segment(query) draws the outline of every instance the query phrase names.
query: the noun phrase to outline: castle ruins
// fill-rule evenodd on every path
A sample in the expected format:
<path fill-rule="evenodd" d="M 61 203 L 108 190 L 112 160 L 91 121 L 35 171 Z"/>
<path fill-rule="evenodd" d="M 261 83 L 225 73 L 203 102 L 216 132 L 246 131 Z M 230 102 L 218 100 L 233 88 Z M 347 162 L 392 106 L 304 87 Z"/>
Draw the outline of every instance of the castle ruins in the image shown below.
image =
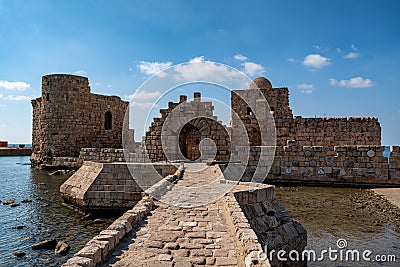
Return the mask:
<path fill-rule="evenodd" d="M 275 187 L 267 184 L 273 183 L 350 186 L 400 186 L 400 147 L 392 147 L 390 160 L 382 155 L 384 148 L 381 144 L 381 128 L 377 118 L 304 118 L 294 115 L 289 107 L 289 88 L 273 88 L 270 82 L 262 77 L 255 79 L 247 89 L 231 91 L 231 105 L 232 115 L 230 125 L 223 125 L 214 114 L 213 102 L 202 100 L 200 92 L 194 93 L 194 101 L 188 101 L 186 96 L 180 96 L 179 102 L 169 102 L 168 107 L 160 110 L 161 117 L 154 118 L 141 143 L 133 140 L 133 130 L 129 128 L 128 103 L 118 97 L 91 94 L 87 78 L 72 75 L 56 74 L 42 77 L 42 96 L 33 100 L 32 164 L 47 168 L 75 168 L 79 169 L 59 188 L 64 201 L 84 211 L 122 209 L 127 211 L 105 230 L 91 240 L 63 266 L 95 266 L 106 259 L 109 253 L 127 233 L 140 223 L 153 208 L 153 216 L 147 218 L 154 234 L 146 238 L 166 246 L 172 235 L 180 234 L 181 248 L 188 246 L 186 258 L 179 257 L 172 253 L 144 259 L 136 255 L 133 260 L 148 266 L 159 266 L 161 261 L 177 262 L 181 260 L 198 262 L 198 248 L 209 251 L 200 264 L 228 262 L 233 266 L 306 266 L 306 261 L 292 261 L 283 263 L 276 258 L 260 260 L 257 256 L 264 247 L 268 250 L 303 251 L 307 242 L 307 232 L 301 224 L 295 221 L 275 197 Z M 171 231 L 157 221 L 157 217 L 170 218 L 184 227 Z M 222 240 L 236 256 L 222 257 L 218 243 Z M 232 190 L 219 195 L 218 199 L 210 200 L 205 192 L 213 193 L 230 185 Z M 200 235 L 209 239 L 212 245 L 192 243 Z M 138 255 L 145 254 L 149 247 L 131 247 Z M 184 206 L 165 205 L 170 199 Z M 202 185 L 206 185 L 202 191 L 191 191 Z M 234 173 L 240 173 L 239 180 L 232 179 Z M 187 221 L 187 213 L 191 214 L 193 221 Z M 148 171 L 150 165 L 156 172 Z M 196 228 L 201 232 L 190 232 Z"/>
<path fill-rule="evenodd" d="M 154 118 L 142 142 L 133 142 L 133 129 L 122 129 L 129 117 L 125 115 L 129 104 L 116 96 L 104 96 L 91 93 L 87 78 L 71 75 L 57 74 L 44 76 L 42 80 L 42 96 L 33 100 L 32 163 L 46 167 L 80 167 L 85 160 L 104 162 L 151 162 L 185 160 L 204 161 L 214 156 L 214 160 L 225 162 L 244 157 L 240 146 L 248 146 L 250 150 L 244 180 L 250 180 L 253 176 L 256 168 L 263 168 L 267 176 L 265 182 L 303 183 L 335 185 L 370 185 L 387 186 L 400 184 L 400 156 L 399 147 L 392 147 L 390 161 L 382 155 L 384 148 L 381 144 L 381 127 L 377 118 L 363 117 L 333 118 L 305 118 L 293 115 L 289 105 L 289 88 L 273 88 L 270 82 L 262 77 L 257 78 L 250 84 L 249 89 L 231 91 L 231 101 L 232 117 L 230 126 L 223 125 L 213 113 L 214 109 L 212 102 L 202 102 L 200 93 L 195 93 L 193 101 L 188 102 L 186 96 L 181 96 L 179 102 L 169 102 L 168 108 L 160 110 L 161 118 Z M 260 159 L 262 147 L 274 146 L 274 158 L 270 165 Z M 163 132 L 164 121 L 169 120 L 182 120 L 186 122 L 181 128 Z M 210 139 L 214 142 L 214 150 L 209 147 L 205 151 L 214 155 L 201 154 L 200 141 Z M 261 121 L 273 117 L 275 130 L 260 129 Z M 261 138 L 263 133 L 268 132 L 275 139 L 273 143 L 268 143 L 268 138 Z M 123 149 L 122 139 L 123 131 L 130 144 Z M 269 105 L 262 105 L 259 92 L 263 94 Z M 239 128 L 243 124 L 247 133 L 245 138 Z M 251 110 L 248 103 L 254 103 L 252 108 L 257 110 Z"/>

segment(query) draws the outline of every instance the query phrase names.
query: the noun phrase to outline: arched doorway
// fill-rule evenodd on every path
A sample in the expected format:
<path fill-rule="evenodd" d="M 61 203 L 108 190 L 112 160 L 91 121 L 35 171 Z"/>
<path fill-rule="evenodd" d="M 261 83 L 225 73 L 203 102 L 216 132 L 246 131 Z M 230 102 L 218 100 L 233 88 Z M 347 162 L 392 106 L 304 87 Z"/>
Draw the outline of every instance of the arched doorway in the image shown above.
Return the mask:
<path fill-rule="evenodd" d="M 183 156 L 192 161 L 194 161 L 200 158 L 201 154 L 200 153 L 199 145 L 202 137 L 200 132 L 197 128 L 190 124 L 186 124 L 182 129 L 179 138 L 179 145 L 181 152 Z"/>

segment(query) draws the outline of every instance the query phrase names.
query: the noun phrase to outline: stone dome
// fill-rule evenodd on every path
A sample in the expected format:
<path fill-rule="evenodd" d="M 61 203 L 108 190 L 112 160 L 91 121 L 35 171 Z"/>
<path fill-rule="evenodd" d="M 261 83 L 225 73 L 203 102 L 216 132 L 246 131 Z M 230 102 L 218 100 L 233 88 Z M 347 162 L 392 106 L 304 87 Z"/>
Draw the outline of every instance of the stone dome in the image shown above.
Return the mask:
<path fill-rule="evenodd" d="M 272 89 L 272 85 L 270 81 L 267 79 L 263 77 L 257 77 L 259 78 L 255 78 L 251 83 L 249 87 L 249 89 Z"/>

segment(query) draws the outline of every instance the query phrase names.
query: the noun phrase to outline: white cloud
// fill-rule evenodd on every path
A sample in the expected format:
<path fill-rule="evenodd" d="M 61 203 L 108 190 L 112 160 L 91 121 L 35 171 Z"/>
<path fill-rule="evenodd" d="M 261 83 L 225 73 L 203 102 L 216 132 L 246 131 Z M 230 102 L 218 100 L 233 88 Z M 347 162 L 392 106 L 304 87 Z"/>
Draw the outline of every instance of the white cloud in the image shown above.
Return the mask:
<path fill-rule="evenodd" d="M 200 56 L 190 59 L 189 63 L 193 63 L 204 62 L 204 56 Z"/>
<path fill-rule="evenodd" d="M 290 62 L 298 62 L 298 60 L 297 60 L 292 57 L 287 60 Z"/>
<path fill-rule="evenodd" d="M 303 89 L 310 90 L 314 89 L 314 85 L 313 84 L 309 84 L 304 83 L 300 84 L 297 86 L 299 89 Z"/>
<path fill-rule="evenodd" d="M 374 86 L 372 80 L 368 79 L 365 79 L 361 77 L 355 77 L 348 80 L 340 80 L 332 79 L 334 78 L 329 79 L 331 85 L 334 86 L 344 87 L 355 88 L 366 88 Z"/>
<path fill-rule="evenodd" d="M 156 102 L 141 102 L 133 101 L 132 103 L 133 107 L 138 108 L 143 108 L 147 109 L 153 107 L 153 104 L 155 108 L 156 107 L 158 106 L 154 103 Z"/>
<path fill-rule="evenodd" d="M 7 127 L 7 125 L 5 124 L 0 124 L 0 127 Z"/>
<path fill-rule="evenodd" d="M 88 73 L 84 70 L 77 70 L 74 74 L 82 76 L 86 76 L 87 74 Z"/>
<path fill-rule="evenodd" d="M 308 54 L 303 61 L 303 63 L 305 66 L 317 69 L 320 69 L 330 64 L 330 59 L 322 56 L 318 54 Z"/>
<path fill-rule="evenodd" d="M 245 62 L 241 64 L 244 67 L 243 72 L 249 76 L 252 77 L 252 76 L 261 75 L 266 72 L 263 66 L 259 64 L 251 62 Z"/>
<path fill-rule="evenodd" d="M 1 93 L 0 95 L 0 99 L 3 99 L 3 95 Z"/>
<path fill-rule="evenodd" d="M 351 48 L 353 51 L 358 51 L 358 48 L 353 44 L 352 43 Z"/>
<path fill-rule="evenodd" d="M 23 82 L 18 81 L 14 82 L 12 82 L 4 80 L 0 80 L 0 88 L 2 88 L 8 90 L 24 90 L 30 88 L 30 84 Z"/>
<path fill-rule="evenodd" d="M 247 60 L 247 57 L 239 53 L 238 53 L 234 55 L 234 57 L 236 60 L 243 61 Z"/>
<path fill-rule="evenodd" d="M 152 62 L 140 61 L 138 65 L 137 65 L 140 70 L 140 72 L 149 75 L 153 75 L 159 72 L 168 68 L 172 65 L 172 62 Z"/>
<path fill-rule="evenodd" d="M 302 89 L 301 92 L 301 93 L 306 94 L 312 94 L 313 92 L 314 86 L 315 85 L 311 84 L 302 83 L 297 86 L 297 88 Z"/>
<path fill-rule="evenodd" d="M 314 91 L 309 89 L 307 90 L 302 90 L 301 93 L 306 94 L 312 94 L 313 92 Z"/>
<path fill-rule="evenodd" d="M 222 83 L 228 80 L 238 79 L 242 79 L 243 75 L 239 72 L 235 71 L 224 65 L 215 63 L 210 61 L 204 61 L 195 63 L 188 64 L 184 64 L 178 65 L 173 68 L 176 73 L 176 80 L 193 81 L 210 81 L 218 83 Z"/>
<path fill-rule="evenodd" d="M 11 95 L 7 95 L 9 96 L 1 97 L 6 100 L 17 101 L 29 101 L 33 98 L 32 97 L 20 95 L 20 96 Z"/>
<path fill-rule="evenodd" d="M 355 59 L 359 57 L 359 53 L 354 52 L 350 52 L 342 57 L 346 58 L 344 59 Z"/>
<path fill-rule="evenodd" d="M 337 53 L 341 53 L 343 51 L 339 48 L 336 48 Z"/>
<path fill-rule="evenodd" d="M 142 91 L 138 91 L 133 94 L 126 97 L 131 100 L 133 100 L 133 99 L 137 101 L 138 100 L 142 100 L 155 99 L 161 96 L 161 92 L 160 91 L 148 92 Z"/>
<path fill-rule="evenodd" d="M 314 45 L 313 48 L 317 50 L 321 50 L 322 48 L 322 47 L 318 45 Z"/>

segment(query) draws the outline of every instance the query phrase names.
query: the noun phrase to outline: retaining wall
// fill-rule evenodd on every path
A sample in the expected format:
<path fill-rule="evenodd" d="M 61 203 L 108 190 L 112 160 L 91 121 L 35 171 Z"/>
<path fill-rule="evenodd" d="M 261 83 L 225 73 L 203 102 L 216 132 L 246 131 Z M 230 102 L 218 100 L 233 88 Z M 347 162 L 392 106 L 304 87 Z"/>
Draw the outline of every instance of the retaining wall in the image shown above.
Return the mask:
<path fill-rule="evenodd" d="M 320 184 L 341 185 L 392 186 L 400 185 L 400 168 L 399 160 L 400 158 L 399 147 L 393 147 L 390 160 L 390 166 L 387 158 L 382 155 L 385 147 L 381 146 L 298 146 L 296 142 L 289 141 L 287 146 L 281 147 L 276 147 L 275 156 L 271 167 L 270 163 L 272 159 L 268 153 L 263 157 L 268 160 L 259 162 L 260 156 L 263 147 L 251 147 L 249 153 L 250 157 L 245 175 L 244 180 L 248 180 L 252 178 L 256 169 L 257 164 L 269 171 L 267 178 L 264 182 L 289 182 L 311 184 Z M 246 156 L 246 149 L 238 148 L 238 155 L 240 159 Z M 267 151 L 273 148 L 264 147 Z"/>
<path fill-rule="evenodd" d="M 90 162 L 86 161 L 79 170 L 72 175 L 60 188 L 60 192 L 66 203 L 71 204 L 83 210 L 110 209 L 121 208 L 123 209 L 130 208 L 138 202 L 142 197 L 143 185 L 139 186 L 133 177 L 129 168 L 132 167 L 141 169 L 141 171 L 145 170 L 145 164 L 107 163 Z M 174 173 L 177 169 L 174 165 L 168 164 L 157 163 L 151 165 L 157 170 L 158 174 L 142 172 L 147 177 L 153 186 L 160 178 L 159 174 L 163 177 Z"/>

